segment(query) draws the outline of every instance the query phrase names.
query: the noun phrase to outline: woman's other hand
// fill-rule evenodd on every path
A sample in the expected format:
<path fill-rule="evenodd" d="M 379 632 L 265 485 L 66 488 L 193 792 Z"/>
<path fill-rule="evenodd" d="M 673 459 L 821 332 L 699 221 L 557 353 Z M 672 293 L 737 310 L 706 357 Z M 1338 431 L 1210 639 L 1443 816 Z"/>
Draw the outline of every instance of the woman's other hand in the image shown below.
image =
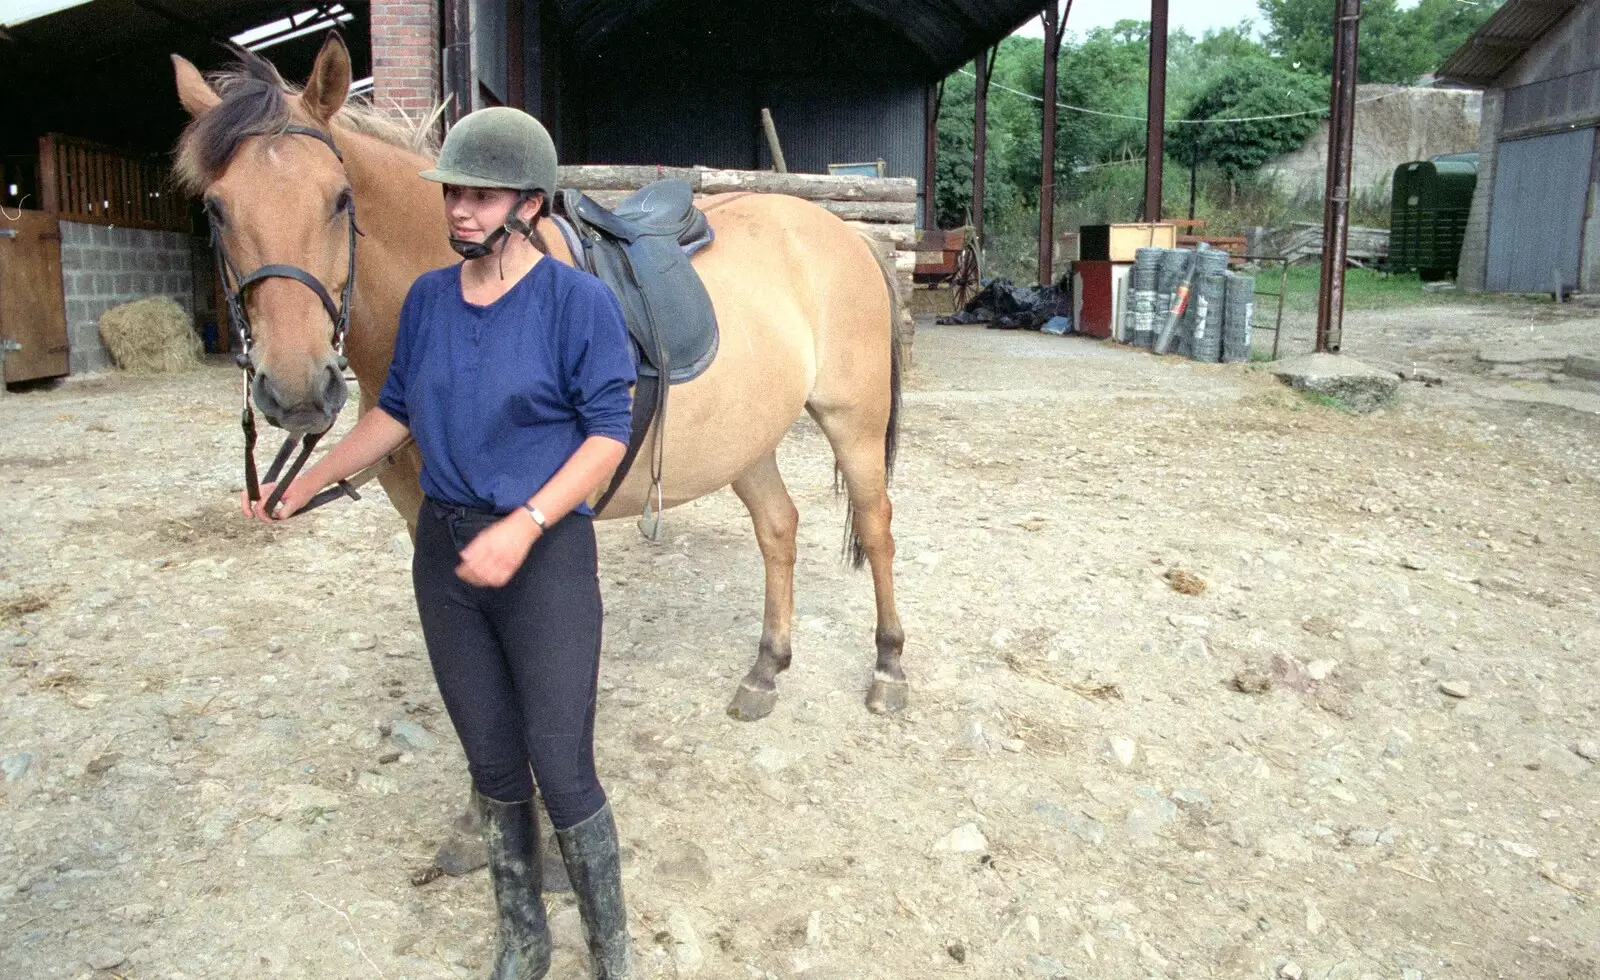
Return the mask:
<path fill-rule="evenodd" d="M 481 587 L 502 587 L 508 582 L 523 562 L 540 533 L 537 525 L 528 513 L 520 509 L 486 528 L 475 537 L 461 553 L 461 561 L 456 570 L 458 576 L 469 583 Z"/>

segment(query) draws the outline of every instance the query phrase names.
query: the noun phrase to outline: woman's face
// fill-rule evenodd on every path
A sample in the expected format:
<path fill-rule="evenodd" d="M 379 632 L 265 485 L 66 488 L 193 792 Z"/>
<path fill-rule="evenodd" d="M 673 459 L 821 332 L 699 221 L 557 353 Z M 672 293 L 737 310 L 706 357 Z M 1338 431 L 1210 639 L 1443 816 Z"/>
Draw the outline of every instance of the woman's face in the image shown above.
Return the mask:
<path fill-rule="evenodd" d="M 447 185 L 444 189 L 444 204 L 451 237 L 467 241 L 482 242 L 496 229 L 503 225 L 518 195 L 517 191 L 511 189 L 466 187 Z"/>

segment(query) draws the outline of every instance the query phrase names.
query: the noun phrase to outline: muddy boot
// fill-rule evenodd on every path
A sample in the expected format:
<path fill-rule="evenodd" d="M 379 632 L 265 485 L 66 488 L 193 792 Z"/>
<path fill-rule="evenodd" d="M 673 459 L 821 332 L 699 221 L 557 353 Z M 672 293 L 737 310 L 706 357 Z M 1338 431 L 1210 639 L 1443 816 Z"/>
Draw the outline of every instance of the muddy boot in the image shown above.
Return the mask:
<path fill-rule="evenodd" d="M 448 835 L 439 848 L 434 860 L 435 866 L 445 874 L 458 877 L 485 867 L 486 859 L 479 796 L 474 789 L 469 795 L 466 808 L 453 821 Z"/>
<path fill-rule="evenodd" d="M 558 844 L 554 831 L 547 814 L 542 806 L 537 806 L 541 846 L 540 850 L 543 892 L 547 895 L 554 893 L 571 893 L 573 889 Z"/>
<path fill-rule="evenodd" d="M 489 871 L 494 888 L 499 916 L 498 954 L 489 980 L 540 980 L 548 972 L 551 956 L 551 944 L 541 892 L 537 825 L 532 801 L 517 803 L 501 803 L 480 795 L 478 799 L 484 830 Z"/>
<path fill-rule="evenodd" d="M 556 831 L 556 837 L 577 898 L 591 960 L 591 976 L 597 980 L 624 980 L 632 976 L 626 911 L 621 881 L 618 837 L 609 802 L 592 816 L 571 828 Z"/>

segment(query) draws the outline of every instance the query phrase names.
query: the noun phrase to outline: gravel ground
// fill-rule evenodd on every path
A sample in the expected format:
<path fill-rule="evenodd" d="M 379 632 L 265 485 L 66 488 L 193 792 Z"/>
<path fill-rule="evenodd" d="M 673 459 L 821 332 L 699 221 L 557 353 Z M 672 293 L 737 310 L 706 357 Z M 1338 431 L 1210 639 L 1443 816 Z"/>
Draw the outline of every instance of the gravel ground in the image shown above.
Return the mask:
<path fill-rule="evenodd" d="M 741 725 L 722 713 L 760 635 L 761 561 L 737 499 L 725 492 L 672 512 L 659 547 L 621 521 L 602 526 L 602 578 L 609 612 L 597 751 L 623 834 L 633 933 L 646 978 L 1235 977 L 1330 980 L 1600 977 L 1597 614 L 1600 464 L 1594 415 L 1478 397 L 1478 385 L 1504 382 L 1448 352 L 1527 328 L 1518 311 L 1492 307 L 1351 315 L 1346 349 L 1408 351 L 1441 368 L 1444 385 L 1406 384 L 1393 408 L 1362 418 L 1302 400 L 1255 370 L 1166 360 L 1077 339 L 927 325 L 918 333 L 894 503 L 912 708 L 887 720 L 861 707 L 873 659 L 871 579 L 839 564 L 843 511 L 831 493 L 827 444 L 808 420 L 796 426 L 781 459 L 802 513 L 795 656 L 772 717 Z M 494 921 L 484 873 L 412 885 L 465 797 L 465 765 L 430 677 L 412 604 L 404 526 L 377 490 L 278 529 L 247 524 L 231 510 L 239 482 L 236 373 L 220 362 L 179 378 L 101 376 L 1 399 L 0 496 L 0 978 L 482 977 L 490 959 Z M 559 978 L 581 976 L 581 934 L 569 898 L 551 898 Z"/>

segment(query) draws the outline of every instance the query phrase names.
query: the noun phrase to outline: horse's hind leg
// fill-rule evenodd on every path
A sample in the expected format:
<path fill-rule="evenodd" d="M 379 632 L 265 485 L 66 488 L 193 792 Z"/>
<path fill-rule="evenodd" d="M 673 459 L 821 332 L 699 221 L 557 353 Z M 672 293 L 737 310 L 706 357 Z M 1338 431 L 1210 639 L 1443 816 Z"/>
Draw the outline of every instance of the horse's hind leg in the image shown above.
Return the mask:
<path fill-rule="evenodd" d="M 892 421 L 886 421 L 884 410 L 859 404 L 815 407 L 811 411 L 831 443 L 839 470 L 845 479 L 851 510 L 852 529 L 849 544 L 857 568 L 864 558 L 870 564 L 875 592 L 877 619 L 875 638 L 877 656 L 873 679 L 865 704 L 873 713 L 888 714 L 902 710 L 908 701 L 909 685 L 900 662 L 905 641 L 895 602 L 893 564 L 896 549 L 891 530 L 892 506 L 887 490 L 889 460 L 892 456 Z"/>
<path fill-rule="evenodd" d="M 750 513 L 765 566 L 765 603 L 762 636 L 756 661 L 739 686 L 727 709 L 728 715 L 743 721 L 759 720 L 770 714 L 777 702 L 776 676 L 790 665 L 794 575 L 798 513 L 778 470 L 775 454 L 769 454 L 731 485 Z"/>

